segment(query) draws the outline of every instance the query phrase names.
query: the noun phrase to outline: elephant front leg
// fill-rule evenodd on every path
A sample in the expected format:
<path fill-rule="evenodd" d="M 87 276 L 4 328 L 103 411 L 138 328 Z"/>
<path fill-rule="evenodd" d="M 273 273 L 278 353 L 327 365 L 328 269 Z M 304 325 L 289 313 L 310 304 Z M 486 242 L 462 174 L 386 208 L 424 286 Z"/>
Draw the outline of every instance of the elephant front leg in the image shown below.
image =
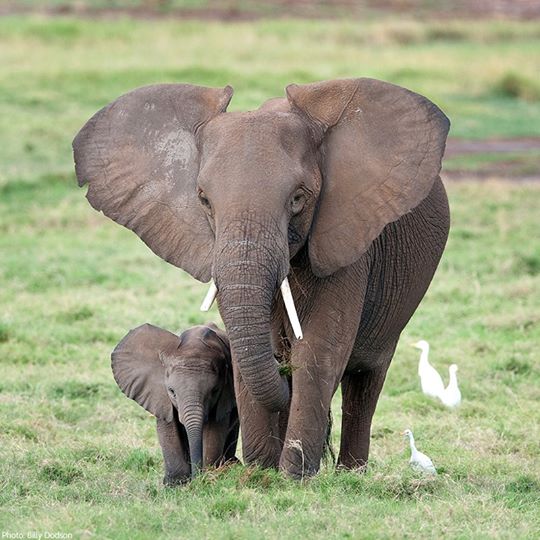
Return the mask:
<path fill-rule="evenodd" d="M 333 364 L 333 355 L 315 344 L 307 335 L 303 341 L 299 342 L 294 348 L 291 362 L 294 370 L 292 377 L 292 398 L 286 434 L 279 464 L 280 469 L 290 477 L 298 479 L 315 474 L 319 469 L 328 428 L 329 413 L 332 397 L 339 382 L 339 374 Z"/>
<path fill-rule="evenodd" d="M 291 477 L 298 478 L 316 473 L 319 469 L 328 429 L 328 423 L 331 401 L 347 365 L 358 329 L 364 299 L 367 276 L 367 262 L 361 259 L 356 267 L 349 267 L 328 278 L 316 280 L 314 284 L 301 286 L 293 280 L 293 297 L 305 299 L 300 310 L 305 338 L 293 342 L 291 353 L 292 375 L 292 397 L 286 434 L 279 468 Z"/>
<path fill-rule="evenodd" d="M 173 486 L 188 482 L 191 475 L 191 470 L 189 460 L 189 448 L 186 436 L 182 427 L 175 417 L 171 423 L 165 421 L 157 418 L 157 433 L 159 442 L 162 450 L 164 461 L 164 476 L 163 483 L 168 486 Z"/>
<path fill-rule="evenodd" d="M 279 413 L 270 413 L 251 396 L 243 380 L 237 365 L 233 360 L 233 366 L 235 386 L 235 391 L 240 422 L 243 460 L 245 464 L 255 464 L 269 468 L 278 468 L 281 446 L 279 435 Z"/>

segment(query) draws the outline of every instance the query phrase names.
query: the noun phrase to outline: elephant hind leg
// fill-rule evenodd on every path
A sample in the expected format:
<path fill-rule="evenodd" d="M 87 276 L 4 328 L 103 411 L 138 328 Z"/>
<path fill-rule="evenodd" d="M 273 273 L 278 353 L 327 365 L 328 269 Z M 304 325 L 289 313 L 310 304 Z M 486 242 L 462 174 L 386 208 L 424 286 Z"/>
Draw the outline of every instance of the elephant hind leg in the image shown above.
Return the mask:
<path fill-rule="evenodd" d="M 391 349 L 379 354 L 372 364 L 378 367 L 355 374 L 345 374 L 342 380 L 342 425 L 340 449 L 338 460 L 338 467 L 349 469 L 356 469 L 366 467 L 369 451 L 371 425 L 377 402 L 384 383 L 387 371 L 395 349 L 395 344 Z"/>

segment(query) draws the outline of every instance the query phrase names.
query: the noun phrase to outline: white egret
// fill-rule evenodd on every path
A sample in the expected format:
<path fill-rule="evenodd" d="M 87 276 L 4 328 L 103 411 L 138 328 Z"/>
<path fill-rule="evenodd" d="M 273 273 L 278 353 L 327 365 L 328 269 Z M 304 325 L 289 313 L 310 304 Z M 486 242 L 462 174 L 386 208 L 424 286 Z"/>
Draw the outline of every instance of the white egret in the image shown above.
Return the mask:
<path fill-rule="evenodd" d="M 449 373 L 450 377 L 448 386 L 444 390 L 440 396 L 442 403 L 446 406 L 452 408 L 458 406 L 461 402 L 461 394 L 460 390 L 458 386 L 457 375 L 458 367 L 456 364 L 452 364 L 449 368 Z"/>
<path fill-rule="evenodd" d="M 408 437 L 411 450 L 411 457 L 409 461 L 411 467 L 415 470 L 423 473 L 436 475 L 437 473 L 432 461 L 428 456 L 421 452 L 416 449 L 413 433 L 410 429 L 406 429 L 403 433 L 404 437 Z"/>
<path fill-rule="evenodd" d="M 438 371 L 430 364 L 428 359 L 429 353 L 429 346 L 428 342 L 424 340 L 421 340 L 412 345 L 421 350 L 421 354 L 418 367 L 418 373 L 420 377 L 422 391 L 426 395 L 437 398 L 440 398 L 444 390 L 444 383 Z"/>

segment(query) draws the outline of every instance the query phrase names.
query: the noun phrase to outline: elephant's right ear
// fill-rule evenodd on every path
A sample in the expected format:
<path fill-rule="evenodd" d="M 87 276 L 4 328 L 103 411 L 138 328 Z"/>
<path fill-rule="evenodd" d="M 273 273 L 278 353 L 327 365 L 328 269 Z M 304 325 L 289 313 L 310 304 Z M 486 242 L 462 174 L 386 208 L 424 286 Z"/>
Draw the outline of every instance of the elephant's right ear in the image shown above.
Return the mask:
<path fill-rule="evenodd" d="M 115 348 L 111 355 L 113 375 L 118 385 L 124 394 L 138 403 L 145 409 L 156 417 L 169 422 L 173 421 L 173 406 L 168 396 L 165 384 L 165 369 L 160 358 L 160 353 L 164 350 L 170 350 L 179 344 L 180 338 L 172 333 L 149 324 L 145 324 L 130 331 Z"/>
<path fill-rule="evenodd" d="M 371 79 L 361 78 L 326 81 L 303 85 L 291 85 L 287 87 L 287 96 L 293 108 L 301 113 L 312 127 L 314 135 L 321 137 L 320 154 L 321 158 L 322 188 L 309 239 L 309 254 L 312 270 L 317 277 L 325 277 L 353 263 L 362 256 L 385 227 L 413 209 L 428 195 L 439 174 L 450 122 L 439 108 L 424 97 L 392 84 Z"/>
<path fill-rule="evenodd" d="M 210 88 L 184 84 L 161 84 L 139 88 L 122 96 L 95 114 L 78 133 L 73 142 L 75 165 L 79 186 L 89 183 L 87 198 L 92 206 L 120 224 L 132 230 L 161 258 L 187 271 L 198 280 L 205 282 L 210 280 L 214 237 L 206 217 L 199 203 L 196 184 L 199 166 L 199 156 L 195 135 L 197 130 L 211 119 L 225 111 L 233 92 L 232 87 Z"/>

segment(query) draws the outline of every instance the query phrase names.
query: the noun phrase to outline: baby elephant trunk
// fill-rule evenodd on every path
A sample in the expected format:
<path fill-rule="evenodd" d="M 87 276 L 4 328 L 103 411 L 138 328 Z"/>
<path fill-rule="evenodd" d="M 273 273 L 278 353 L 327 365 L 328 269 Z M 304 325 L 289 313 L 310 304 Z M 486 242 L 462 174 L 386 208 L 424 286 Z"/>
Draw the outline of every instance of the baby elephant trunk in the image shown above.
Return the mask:
<path fill-rule="evenodd" d="M 202 467 L 203 448 L 202 437 L 202 431 L 204 415 L 202 407 L 192 405 L 180 410 L 180 420 L 185 427 L 188 439 L 192 480 L 198 473 Z"/>

